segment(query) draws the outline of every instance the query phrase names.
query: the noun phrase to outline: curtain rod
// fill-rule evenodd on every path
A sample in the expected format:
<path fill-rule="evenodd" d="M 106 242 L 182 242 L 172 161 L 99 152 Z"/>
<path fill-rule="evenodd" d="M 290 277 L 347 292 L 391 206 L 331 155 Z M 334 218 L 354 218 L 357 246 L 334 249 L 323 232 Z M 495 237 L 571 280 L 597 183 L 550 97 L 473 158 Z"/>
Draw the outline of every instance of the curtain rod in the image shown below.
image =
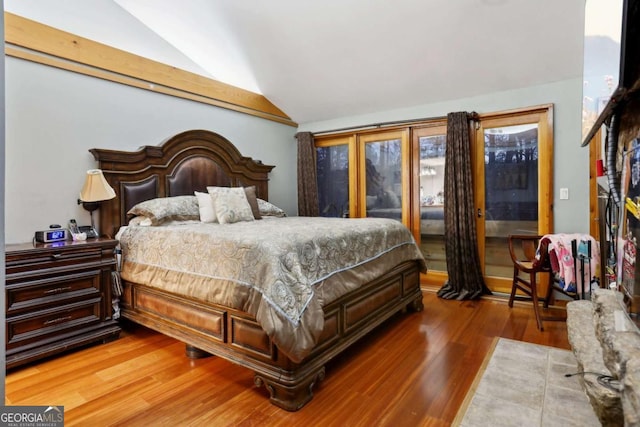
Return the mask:
<path fill-rule="evenodd" d="M 440 117 L 435 117 L 412 119 L 408 120 L 396 121 L 383 122 L 349 127 L 313 132 L 313 135 L 325 134 L 330 133 L 341 132 L 351 130 L 363 130 L 373 128 L 379 128 L 384 126 L 388 126 L 404 124 L 427 121 L 428 120 L 439 120 L 446 119 L 448 116 L 438 116 Z"/>

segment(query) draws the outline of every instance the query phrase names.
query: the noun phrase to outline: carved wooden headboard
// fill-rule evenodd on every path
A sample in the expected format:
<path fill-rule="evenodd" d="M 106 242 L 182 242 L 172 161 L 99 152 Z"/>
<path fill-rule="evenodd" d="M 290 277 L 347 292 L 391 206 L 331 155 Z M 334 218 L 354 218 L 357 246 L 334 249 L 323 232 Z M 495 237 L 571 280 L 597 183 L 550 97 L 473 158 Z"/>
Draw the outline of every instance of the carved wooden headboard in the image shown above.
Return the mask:
<path fill-rule="evenodd" d="M 193 195 L 195 191 L 207 192 L 206 186 L 256 186 L 256 196 L 268 201 L 268 175 L 274 166 L 265 165 L 251 158 L 243 157 L 235 146 L 221 135 L 205 130 L 190 130 L 171 137 L 159 146 L 145 146 L 134 152 L 99 149 L 89 150 L 98 162 L 108 183 L 114 188 L 116 195 L 114 199 L 102 202 L 100 206 L 100 230 L 101 234 L 113 237 L 121 225 L 127 224 L 127 212 L 137 203 L 154 198 L 184 195 Z"/>

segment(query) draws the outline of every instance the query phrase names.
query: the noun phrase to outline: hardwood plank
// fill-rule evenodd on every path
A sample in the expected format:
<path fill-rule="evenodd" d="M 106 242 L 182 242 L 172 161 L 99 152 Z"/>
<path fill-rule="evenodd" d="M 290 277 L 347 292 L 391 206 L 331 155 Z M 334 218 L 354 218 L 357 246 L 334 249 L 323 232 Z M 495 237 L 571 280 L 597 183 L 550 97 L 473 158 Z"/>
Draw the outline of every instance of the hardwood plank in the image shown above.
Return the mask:
<path fill-rule="evenodd" d="M 424 292 L 425 311 L 418 313 L 398 314 L 327 365 L 327 376 L 315 391 L 314 399 L 298 412 L 291 413 L 270 405 L 267 390 L 253 386 L 253 372 L 216 357 L 194 360 L 185 357 L 182 343 L 139 326 L 124 324 L 123 337 L 117 341 L 80 350 L 8 372 L 6 384 L 6 403 L 12 405 L 65 405 L 65 425 L 125 425 L 130 426 L 171 425 L 288 426 L 292 425 L 355 426 L 443 426 L 451 424 L 496 336 L 569 349 L 565 322 L 545 322 L 545 332 L 538 331 L 530 304 L 520 303 L 510 309 L 504 300 L 495 298 L 478 301 L 453 301 L 440 299 L 432 292 Z"/>

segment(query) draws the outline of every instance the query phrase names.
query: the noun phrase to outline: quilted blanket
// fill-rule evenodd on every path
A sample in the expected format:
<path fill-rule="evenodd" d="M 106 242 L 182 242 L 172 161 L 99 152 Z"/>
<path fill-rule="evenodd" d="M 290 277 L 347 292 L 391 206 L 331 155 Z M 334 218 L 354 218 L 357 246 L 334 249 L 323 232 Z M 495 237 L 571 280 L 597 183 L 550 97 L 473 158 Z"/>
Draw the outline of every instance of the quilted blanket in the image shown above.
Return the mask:
<path fill-rule="evenodd" d="M 253 315 L 280 349 L 295 361 L 301 360 L 313 347 L 323 327 L 322 306 L 369 281 L 373 274 L 381 274 L 403 261 L 416 259 L 421 261 L 425 270 L 424 259 L 409 230 L 397 220 L 378 218 L 355 219 L 288 217 L 230 224 L 217 224 L 194 222 L 181 222 L 151 227 L 133 226 L 123 227 L 118 234 L 123 254 L 123 279 L 247 311 Z M 326 286 L 332 278 L 347 270 L 358 270 L 364 274 L 349 275 L 349 280 Z"/>

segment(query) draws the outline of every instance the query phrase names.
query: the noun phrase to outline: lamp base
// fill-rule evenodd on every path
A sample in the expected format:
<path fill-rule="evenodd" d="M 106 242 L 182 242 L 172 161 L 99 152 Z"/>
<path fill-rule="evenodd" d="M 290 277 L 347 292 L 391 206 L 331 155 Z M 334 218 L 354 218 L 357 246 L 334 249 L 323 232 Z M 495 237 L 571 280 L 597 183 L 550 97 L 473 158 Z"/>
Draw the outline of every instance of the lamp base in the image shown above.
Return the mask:
<path fill-rule="evenodd" d="M 91 220 L 91 226 L 80 226 L 78 231 L 86 233 L 87 238 L 97 238 L 99 235 L 94 223 L 93 212 L 99 208 L 101 202 L 88 202 L 78 199 L 78 204 L 82 204 L 83 208 L 88 211 L 89 211 Z"/>
<path fill-rule="evenodd" d="M 91 213 L 99 208 L 100 202 L 96 201 L 97 202 L 89 202 L 78 199 L 77 202 L 78 204 L 82 204 L 84 209 L 90 212 Z"/>

